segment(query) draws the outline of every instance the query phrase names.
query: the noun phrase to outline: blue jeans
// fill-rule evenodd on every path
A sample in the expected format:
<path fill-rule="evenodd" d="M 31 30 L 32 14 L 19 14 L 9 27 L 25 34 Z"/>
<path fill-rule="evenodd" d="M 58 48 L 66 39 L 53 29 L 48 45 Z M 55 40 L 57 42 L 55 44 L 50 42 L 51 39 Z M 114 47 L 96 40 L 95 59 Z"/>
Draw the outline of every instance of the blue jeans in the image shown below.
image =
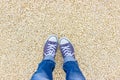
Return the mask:
<path fill-rule="evenodd" d="M 51 60 L 43 60 L 39 65 L 37 70 L 33 75 L 31 79 L 32 80 L 53 80 L 52 73 L 55 67 L 55 62 Z M 63 66 L 63 70 L 65 71 L 66 75 L 66 80 L 85 80 L 85 78 L 82 73 L 78 65 L 77 61 L 68 61 L 64 63 Z"/>

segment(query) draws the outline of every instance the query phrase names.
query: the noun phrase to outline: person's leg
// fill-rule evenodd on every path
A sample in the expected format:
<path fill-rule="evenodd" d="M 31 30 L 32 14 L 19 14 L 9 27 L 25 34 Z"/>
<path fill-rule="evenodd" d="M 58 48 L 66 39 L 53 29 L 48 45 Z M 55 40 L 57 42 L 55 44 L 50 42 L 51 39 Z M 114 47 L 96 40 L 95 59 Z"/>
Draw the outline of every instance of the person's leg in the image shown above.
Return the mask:
<path fill-rule="evenodd" d="M 54 59 L 56 54 L 58 43 L 57 37 L 55 36 L 50 36 L 47 40 L 44 47 L 44 56 L 42 61 L 39 65 L 37 70 L 36 71 L 32 76 L 31 80 L 53 80 L 52 73 L 55 67 L 55 63 Z"/>
<path fill-rule="evenodd" d="M 55 65 L 55 62 L 54 62 L 50 60 L 43 60 L 39 65 L 37 70 L 33 75 L 31 79 L 32 80 L 53 80 L 52 77 L 52 73 L 54 69 Z"/>
<path fill-rule="evenodd" d="M 80 69 L 74 55 L 74 49 L 72 45 L 69 40 L 65 38 L 61 38 L 60 41 L 60 50 L 62 54 L 64 61 L 63 68 L 66 74 L 66 80 L 85 80 L 85 78 Z"/>
<path fill-rule="evenodd" d="M 85 78 L 80 69 L 78 65 L 77 61 L 66 61 L 68 62 L 64 63 L 63 68 L 66 73 L 66 80 L 85 80 Z"/>

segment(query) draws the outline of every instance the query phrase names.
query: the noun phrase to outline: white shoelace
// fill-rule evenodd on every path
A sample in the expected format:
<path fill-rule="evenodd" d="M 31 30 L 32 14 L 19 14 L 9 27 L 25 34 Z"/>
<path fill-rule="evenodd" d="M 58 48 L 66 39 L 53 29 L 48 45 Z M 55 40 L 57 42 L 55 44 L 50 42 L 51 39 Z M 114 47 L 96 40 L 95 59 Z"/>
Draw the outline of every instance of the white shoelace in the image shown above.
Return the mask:
<path fill-rule="evenodd" d="M 62 51 L 63 51 L 63 55 L 66 56 L 73 56 L 72 52 L 69 47 L 70 46 L 63 46 L 65 47 L 61 47 Z"/>
<path fill-rule="evenodd" d="M 46 56 L 47 55 L 54 56 L 55 55 L 55 51 L 56 45 L 50 44 L 48 44 L 47 51 L 45 55 Z"/>

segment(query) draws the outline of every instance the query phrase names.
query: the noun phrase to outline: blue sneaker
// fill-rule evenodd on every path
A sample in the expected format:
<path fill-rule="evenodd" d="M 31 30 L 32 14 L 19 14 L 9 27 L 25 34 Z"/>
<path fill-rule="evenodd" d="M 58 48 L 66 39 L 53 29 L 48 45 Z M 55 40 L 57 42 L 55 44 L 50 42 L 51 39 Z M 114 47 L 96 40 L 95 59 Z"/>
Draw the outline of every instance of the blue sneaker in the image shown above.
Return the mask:
<path fill-rule="evenodd" d="M 57 51 L 58 43 L 58 39 L 55 35 L 51 35 L 51 37 L 50 35 L 45 43 L 44 50 L 44 59 L 46 56 L 46 58 L 50 57 L 54 57 L 54 59 Z"/>
<path fill-rule="evenodd" d="M 60 45 L 60 50 L 64 59 L 66 57 L 71 57 L 75 58 L 74 54 L 74 50 L 73 46 L 70 41 L 66 38 L 61 38 L 59 43 Z"/>

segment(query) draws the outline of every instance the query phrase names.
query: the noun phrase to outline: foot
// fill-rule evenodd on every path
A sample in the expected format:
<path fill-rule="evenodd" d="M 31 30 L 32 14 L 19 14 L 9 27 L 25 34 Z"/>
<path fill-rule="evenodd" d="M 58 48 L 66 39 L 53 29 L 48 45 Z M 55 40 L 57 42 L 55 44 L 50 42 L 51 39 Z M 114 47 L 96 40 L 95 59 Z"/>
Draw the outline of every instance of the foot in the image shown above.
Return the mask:
<path fill-rule="evenodd" d="M 48 38 L 45 44 L 44 49 L 44 57 L 51 56 L 51 57 L 55 57 L 57 50 L 58 44 L 58 40 L 56 36 L 53 35 L 49 37 Z"/>
<path fill-rule="evenodd" d="M 66 38 L 61 38 L 60 41 L 59 45 L 60 43 L 60 50 L 64 59 L 66 57 L 71 57 L 75 58 L 74 54 L 74 50 L 73 46 L 70 41 Z"/>

